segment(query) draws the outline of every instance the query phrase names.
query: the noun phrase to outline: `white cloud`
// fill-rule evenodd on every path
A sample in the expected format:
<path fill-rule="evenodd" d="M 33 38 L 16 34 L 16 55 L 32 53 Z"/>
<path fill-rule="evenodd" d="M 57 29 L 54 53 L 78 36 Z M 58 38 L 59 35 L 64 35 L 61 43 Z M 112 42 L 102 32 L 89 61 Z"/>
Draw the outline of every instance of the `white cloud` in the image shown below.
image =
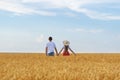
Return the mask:
<path fill-rule="evenodd" d="M 71 17 L 76 17 L 76 15 L 74 13 L 66 12 L 63 14 Z"/>
<path fill-rule="evenodd" d="M 51 12 L 40 10 L 38 11 L 34 9 L 26 7 L 26 6 L 21 3 L 9 1 L 0 1 L 0 10 L 9 11 L 7 12 L 12 12 L 18 15 L 21 14 L 30 14 L 28 15 L 33 14 L 37 14 L 50 16 L 51 15 L 56 15 L 52 12 Z"/>
<path fill-rule="evenodd" d="M 73 31 L 78 32 L 91 33 L 100 33 L 104 31 L 105 30 L 99 29 L 88 29 L 78 28 Z"/>
<path fill-rule="evenodd" d="M 100 33 L 104 31 L 101 29 L 92 29 L 94 30 L 90 30 L 87 32 L 96 33 Z"/>
<path fill-rule="evenodd" d="M 115 37 L 117 38 L 115 39 L 120 40 L 120 34 Z"/>
<path fill-rule="evenodd" d="M 22 30 L 23 31 L 19 30 L 14 29 L 16 30 L 12 29 L 0 29 L 0 51 L 4 51 L 7 52 L 5 51 L 11 52 L 9 51 L 14 52 L 12 51 L 23 52 L 21 51 L 25 52 L 23 51 L 28 52 L 32 52 L 36 51 L 34 52 L 38 51 L 39 52 L 40 50 L 44 50 L 43 47 L 44 49 L 43 45 L 44 47 L 44 41 L 43 43 L 44 39 L 44 35 L 43 34 L 39 34 L 41 35 L 35 33 Z"/>
<path fill-rule="evenodd" d="M 44 40 L 44 35 L 42 33 L 40 36 L 36 38 L 36 40 L 38 43 L 42 43 Z"/>
<path fill-rule="evenodd" d="M 107 20 L 120 20 L 120 16 L 111 15 L 106 13 L 102 13 L 94 11 L 89 10 L 84 8 L 80 9 L 81 8 L 75 8 L 77 9 L 72 9 L 78 12 L 84 13 L 85 15 L 93 19 Z"/>
<path fill-rule="evenodd" d="M 0 10 L 2 10 L 15 13 L 16 15 L 23 14 L 30 14 L 28 15 L 35 14 L 47 16 L 53 16 L 57 14 L 57 10 L 61 9 L 61 13 L 65 14 L 67 13 L 68 16 L 73 16 L 77 14 L 70 14 L 70 12 L 64 12 L 64 10 L 63 11 L 62 13 L 62 9 L 69 9 L 67 10 L 73 11 L 78 13 L 82 13 L 86 15 L 87 16 L 92 19 L 109 20 L 120 20 L 120 16 L 119 14 L 117 15 L 110 13 L 100 11 L 96 10 L 90 10 L 88 5 L 93 5 L 95 8 L 94 3 L 95 5 L 100 4 L 105 4 L 109 6 L 113 6 L 112 3 L 115 3 L 120 4 L 120 1 L 118 0 L 98 0 L 100 1 L 96 0 L 83 0 L 85 1 L 81 0 L 1 0 L 0 3 Z"/>

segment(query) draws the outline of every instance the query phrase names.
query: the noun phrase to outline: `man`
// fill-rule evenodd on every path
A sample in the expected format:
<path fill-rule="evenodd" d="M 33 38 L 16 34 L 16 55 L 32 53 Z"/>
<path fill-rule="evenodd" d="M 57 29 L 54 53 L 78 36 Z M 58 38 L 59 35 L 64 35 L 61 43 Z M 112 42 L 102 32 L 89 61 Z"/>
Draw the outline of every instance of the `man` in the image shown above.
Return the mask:
<path fill-rule="evenodd" d="M 45 53 L 46 51 L 46 56 L 54 56 L 55 55 L 54 50 L 55 50 L 57 56 L 58 54 L 58 52 L 56 46 L 54 42 L 52 42 L 52 37 L 47 38 L 49 39 L 49 41 L 46 46 Z"/>

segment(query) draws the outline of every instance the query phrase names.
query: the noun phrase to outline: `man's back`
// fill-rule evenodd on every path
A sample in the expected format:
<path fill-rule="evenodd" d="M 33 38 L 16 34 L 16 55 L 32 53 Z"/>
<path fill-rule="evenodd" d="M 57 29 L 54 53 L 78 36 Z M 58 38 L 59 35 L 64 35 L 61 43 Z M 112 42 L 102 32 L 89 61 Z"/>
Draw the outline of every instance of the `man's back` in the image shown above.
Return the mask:
<path fill-rule="evenodd" d="M 52 37 L 49 37 L 49 41 L 46 46 L 46 55 L 53 56 L 54 56 L 54 51 L 55 49 L 57 56 L 58 54 L 55 43 L 53 42 L 52 41 Z"/>
<path fill-rule="evenodd" d="M 48 53 L 54 52 L 54 50 L 56 47 L 55 43 L 51 41 L 52 42 L 48 42 L 46 46 L 48 49 Z"/>

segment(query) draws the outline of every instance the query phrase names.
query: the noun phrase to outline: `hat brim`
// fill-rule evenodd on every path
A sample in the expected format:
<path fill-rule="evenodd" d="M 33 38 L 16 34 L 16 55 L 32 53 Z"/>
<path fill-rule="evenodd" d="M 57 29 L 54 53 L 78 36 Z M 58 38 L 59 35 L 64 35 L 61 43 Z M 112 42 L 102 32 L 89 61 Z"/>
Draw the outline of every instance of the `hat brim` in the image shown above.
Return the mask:
<path fill-rule="evenodd" d="M 71 43 L 68 41 L 63 41 L 64 46 L 65 45 L 69 45 Z"/>

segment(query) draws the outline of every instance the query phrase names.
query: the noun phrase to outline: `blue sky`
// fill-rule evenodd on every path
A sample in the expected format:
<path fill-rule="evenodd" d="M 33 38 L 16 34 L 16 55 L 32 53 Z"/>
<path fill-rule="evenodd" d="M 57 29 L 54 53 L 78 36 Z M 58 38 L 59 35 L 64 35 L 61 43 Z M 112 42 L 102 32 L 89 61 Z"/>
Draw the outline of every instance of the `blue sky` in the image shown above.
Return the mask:
<path fill-rule="evenodd" d="M 55 42 L 57 47 L 59 51 L 63 45 L 62 42 L 64 40 L 69 40 L 70 42 L 70 47 L 76 52 L 120 52 L 120 1 L 118 0 L 99 0 L 101 1 L 93 0 L 43 0 L 0 0 L 0 51 L 3 52 L 44 52 L 45 46 L 48 41 L 48 37 L 51 36 L 53 37 L 53 41 Z"/>

